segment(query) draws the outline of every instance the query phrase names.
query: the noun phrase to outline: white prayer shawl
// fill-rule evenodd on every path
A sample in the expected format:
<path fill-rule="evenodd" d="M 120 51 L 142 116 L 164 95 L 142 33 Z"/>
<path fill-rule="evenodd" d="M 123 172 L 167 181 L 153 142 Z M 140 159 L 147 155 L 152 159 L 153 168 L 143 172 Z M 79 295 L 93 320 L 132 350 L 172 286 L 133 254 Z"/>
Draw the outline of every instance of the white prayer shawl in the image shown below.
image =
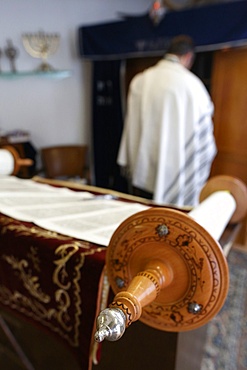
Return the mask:
<path fill-rule="evenodd" d="M 154 201 L 159 203 L 194 206 L 198 204 L 199 194 L 210 173 L 211 165 L 216 153 L 216 149 L 213 131 L 212 115 L 214 107 L 207 91 L 200 79 L 180 64 L 166 60 L 162 60 L 153 67 L 135 76 L 131 83 L 128 98 L 126 119 L 119 150 L 117 162 L 121 166 L 127 168 L 130 174 L 131 181 L 134 186 L 152 193 Z"/>

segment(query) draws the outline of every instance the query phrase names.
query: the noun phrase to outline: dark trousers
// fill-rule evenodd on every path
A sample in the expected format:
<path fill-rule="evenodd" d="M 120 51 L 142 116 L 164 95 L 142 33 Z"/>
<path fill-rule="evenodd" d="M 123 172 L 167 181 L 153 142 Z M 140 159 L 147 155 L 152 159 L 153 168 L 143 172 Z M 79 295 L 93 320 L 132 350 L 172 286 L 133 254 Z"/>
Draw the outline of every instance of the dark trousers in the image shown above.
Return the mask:
<path fill-rule="evenodd" d="M 133 193 L 136 197 L 137 196 L 148 199 L 153 199 L 153 194 L 144 190 L 134 187 L 133 188 Z"/>

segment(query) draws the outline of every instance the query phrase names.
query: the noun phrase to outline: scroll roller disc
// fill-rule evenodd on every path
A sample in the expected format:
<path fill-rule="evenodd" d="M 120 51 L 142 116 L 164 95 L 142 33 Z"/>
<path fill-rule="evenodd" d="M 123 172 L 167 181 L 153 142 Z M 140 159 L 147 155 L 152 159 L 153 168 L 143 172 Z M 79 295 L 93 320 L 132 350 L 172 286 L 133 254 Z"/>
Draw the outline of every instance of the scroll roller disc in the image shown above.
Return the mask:
<path fill-rule="evenodd" d="M 115 294 L 121 291 L 125 291 L 133 278 L 141 271 L 145 270 L 145 267 L 150 260 L 159 260 L 168 266 L 173 276 L 168 286 L 161 290 L 154 301 L 143 308 L 140 319 L 143 323 L 160 330 L 177 332 L 190 330 L 202 326 L 215 316 L 222 306 L 227 295 L 229 282 L 228 266 L 220 245 L 207 231 L 189 216 L 180 211 L 164 208 L 151 208 L 135 214 L 124 221 L 117 229 L 111 239 L 107 252 L 106 260 L 109 282 Z"/>

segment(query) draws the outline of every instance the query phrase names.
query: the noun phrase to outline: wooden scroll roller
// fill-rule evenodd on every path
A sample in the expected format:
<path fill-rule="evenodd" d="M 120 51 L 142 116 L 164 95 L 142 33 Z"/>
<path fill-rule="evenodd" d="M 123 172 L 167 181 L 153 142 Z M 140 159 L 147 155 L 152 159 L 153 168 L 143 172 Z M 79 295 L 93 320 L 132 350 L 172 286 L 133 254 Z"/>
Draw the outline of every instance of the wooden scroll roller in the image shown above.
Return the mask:
<path fill-rule="evenodd" d="M 152 208 L 138 213 L 125 220 L 117 229 L 113 235 L 107 250 L 106 261 L 107 273 L 111 287 L 116 295 L 109 308 L 102 311 L 97 318 L 97 331 L 94 338 L 98 343 L 106 339 L 112 341 L 118 340 L 130 324 L 139 319 L 144 323 L 154 328 L 166 331 L 185 331 L 197 328 L 205 324 L 217 314 L 223 305 L 227 295 L 229 280 L 228 265 L 222 249 L 218 241 L 228 223 L 236 223 L 242 220 L 247 210 L 247 193 L 246 186 L 240 180 L 227 176 L 218 176 L 211 179 L 202 190 L 200 205 L 187 214 L 180 211 L 167 208 Z"/>
<path fill-rule="evenodd" d="M 4 146 L 4 147 L 0 149 L 0 175 L 16 175 L 19 171 L 20 167 L 25 166 L 31 166 L 34 162 L 30 159 L 26 159 L 20 158 L 19 154 L 15 148 L 11 146 Z"/>

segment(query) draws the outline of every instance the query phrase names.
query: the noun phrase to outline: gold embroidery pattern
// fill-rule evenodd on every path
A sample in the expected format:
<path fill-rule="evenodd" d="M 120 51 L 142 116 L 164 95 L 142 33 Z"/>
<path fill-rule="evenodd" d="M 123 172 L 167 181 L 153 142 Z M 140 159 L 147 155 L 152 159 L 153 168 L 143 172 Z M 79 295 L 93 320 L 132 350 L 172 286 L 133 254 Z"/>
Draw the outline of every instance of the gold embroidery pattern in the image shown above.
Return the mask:
<path fill-rule="evenodd" d="M 30 248 L 30 252 L 27 253 L 27 258 L 31 260 L 33 264 L 34 268 L 37 272 L 40 272 L 40 260 L 38 256 L 38 252 L 37 248 L 36 248 L 32 246 Z"/>
<path fill-rule="evenodd" d="M 23 285 L 29 293 L 40 301 L 44 303 L 49 303 L 50 301 L 50 297 L 41 291 L 40 285 L 38 281 L 39 280 L 38 276 L 33 276 L 27 260 L 21 259 L 23 260 L 19 260 L 12 256 L 2 255 L 2 259 L 9 263 L 12 266 L 13 270 L 17 270 L 19 279 L 23 282 Z"/>
<path fill-rule="evenodd" d="M 86 256 L 100 252 L 106 248 L 92 248 L 89 242 L 79 241 L 73 241 L 68 243 L 60 245 L 50 252 L 50 265 L 54 264 L 54 269 L 50 271 L 45 270 L 45 261 L 41 260 L 43 254 L 39 254 L 36 246 L 31 245 L 25 255 L 21 257 L 6 253 L 1 257 L 7 264 L 13 273 L 20 281 L 22 288 L 11 288 L 2 284 L 0 287 L 0 300 L 4 305 L 9 307 L 40 323 L 59 335 L 68 342 L 71 346 L 78 347 L 79 343 L 79 333 L 81 310 L 80 282 L 81 278 L 81 272 Z M 38 238 L 47 239 L 54 239 L 64 241 L 71 240 L 71 238 L 41 228 L 23 224 L 9 217 L 1 215 L 0 217 L 1 229 L 0 233 L 4 235 L 8 232 L 13 232 L 15 237 L 32 236 L 37 240 Z M 41 277 L 44 272 L 48 274 L 47 278 L 49 286 L 45 285 Z"/>
<path fill-rule="evenodd" d="M 51 231 L 45 230 L 43 230 L 37 227 L 31 227 L 31 228 L 24 225 L 15 225 L 11 224 L 4 227 L 3 228 L 1 233 L 3 234 L 7 232 L 8 231 L 12 231 L 21 236 L 28 236 L 33 235 L 36 237 L 40 237 L 44 238 L 51 239 L 68 240 L 72 238 L 64 236 L 63 236 Z"/>
<path fill-rule="evenodd" d="M 23 224 L 12 224 L 17 221 L 12 218 L 5 216 L 0 216 L 0 223 L 2 226 L 2 230 L 1 228 L 0 234 L 4 235 L 7 231 L 11 231 L 16 232 L 17 236 L 32 236 L 44 238 L 49 239 L 53 239 L 66 241 L 67 240 L 71 240 L 72 238 L 68 236 L 64 236 L 55 232 L 48 230 L 42 229 L 38 227 L 34 226 L 33 227 L 27 226 Z M 87 249 L 91 249 L 92 246 L 91 246 L 90 242 L 84 241 L 75 241 L 76 245 L 80 248 Z"/>
<path fill-rule="evenodd" d="M 48 293 L 44 293 L 46 289 L 41 289 L 40 285 L 39 276 L 33 272 L 42 269 L 36 265 L 41 261 L 35 260 L 35 266 L 32 271 L 32 265 L 33 258 L 29 257 L 35 252 L 32 246 L 27 254 L 27 259 L 18 259 L 12 255 L 3 255 L 2 257 L 11 267 L 21 281 L 23 286 L 28 293 L 26 294 L 16 290 L 12 291 L 4 285 L 0 286 L 0 301 L 4 304 L 22 313 L 54 331 L 67 341 L 71 346 L 78 347 L 79 343 L 79 331 L 81 311 L 80 283 L 81 275 L 81 269 L 84 263 L 86 256 L 99 252 L 105 248 L 87 250 L 83 253 L 79 253 L 75 256 L 76 253 L 83 244 L 78 241 L 58 246 L 54 252 L 54 262 L 55 268 L 51 273 L 54 295 L 50 296 Z M 67 266 L 74 255 L 72 274 L 69 274 Z M 72 316 L 68 313 L 71 308 L 74 313 Z"/>

